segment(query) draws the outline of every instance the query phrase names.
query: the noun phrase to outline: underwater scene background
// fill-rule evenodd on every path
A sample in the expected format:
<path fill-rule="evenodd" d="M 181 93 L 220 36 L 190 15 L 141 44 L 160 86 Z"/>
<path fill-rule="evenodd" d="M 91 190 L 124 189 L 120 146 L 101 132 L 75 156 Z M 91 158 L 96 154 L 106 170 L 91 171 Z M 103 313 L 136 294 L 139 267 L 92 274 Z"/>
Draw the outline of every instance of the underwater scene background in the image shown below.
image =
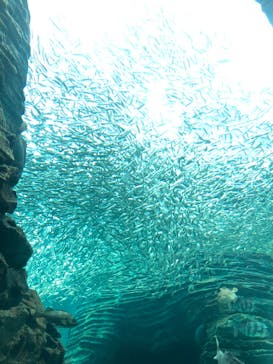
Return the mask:
<path fill-rule="evenodd" d="M 73 363 L 106 363 L 113 350 L 111 345 L 118 332 L 130 341 L 138 341 L 153 352 L 184 336 L 172 330 L 173 321 L 183 327 L 182 313 L 179 320 L 180 300 L 203 280 L 212 276 L 210 269 L 212 262 L 222 262 L 222 257 L 243 256 L 247 254 L 272 254 L 273 214 L 273 85 L 271 48 L 273 31 L 255 1 L 192 2 L 165 1 L 87 2 L 43 2 L 29 1 L 32 23 L 32 54 L 29 64 L 25 119 L 29 128 L 24 134 L 28 144 L 27 162 L 18 189 L 20 193 L 16 219 L 23 228 L 34 249 L 34 255 L 28 265 L 29 285 L 37 290 L 46 306 L 69 311 L 77 318 L 79 326 L 63 333 L 63 341 L 67 349 L 67 361 Z M 262 331 L 266 324 L 250 329 L 250 336 L 265 335 Z"/>

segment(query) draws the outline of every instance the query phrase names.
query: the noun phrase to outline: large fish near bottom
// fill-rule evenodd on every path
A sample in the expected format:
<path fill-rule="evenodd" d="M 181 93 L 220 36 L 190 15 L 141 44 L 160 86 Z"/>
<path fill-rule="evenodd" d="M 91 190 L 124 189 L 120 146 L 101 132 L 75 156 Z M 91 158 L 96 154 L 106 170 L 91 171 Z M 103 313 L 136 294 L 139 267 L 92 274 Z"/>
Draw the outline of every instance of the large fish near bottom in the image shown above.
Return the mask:
<path fill-rule="evenodd" d="M 218 364 L 246 364 L 240 360 L 233 355 L 232 353 L 227 351 L 223 352 L 220 348 L 219 342 L 217 336 L 215 336 L 216 341 L 217 351 L 215 356 L 214 359 L 218 361 Z"/>
<path fill-rule="evenodd" d="M 41 317 L 46 319 L 49 322 L 58 326 L 69 328 L 77 325 L 77 321 L 68 313 L 65 311 L 59 310 L 55 310 L 48 308 L 46 310 L 38 312 L 35 313 L 35 317 L 37 318 Z"/>

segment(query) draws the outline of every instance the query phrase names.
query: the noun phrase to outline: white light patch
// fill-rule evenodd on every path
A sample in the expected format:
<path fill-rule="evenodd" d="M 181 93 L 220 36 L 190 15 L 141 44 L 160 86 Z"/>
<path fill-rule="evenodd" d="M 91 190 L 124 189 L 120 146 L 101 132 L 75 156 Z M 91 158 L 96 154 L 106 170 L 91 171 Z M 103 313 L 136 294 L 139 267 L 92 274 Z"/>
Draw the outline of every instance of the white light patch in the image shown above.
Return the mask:
<path fill-rule="evenodd" d="M 167 27 L 169 21 L 175 32 L 174 37 L 179 41 L 179 34 L 188 34 L 193 48 L 197 50 L 204 45 L 198 43 L 207 38 L 211 42 L 206 55 L 206 62 L 214 66 L 215 77 L 212 82 L 212 89 L 220 94 L 224 88 L 230 88 L 230 99 L 235 99 L 234 90 L 243 90 L 259 94 L 262 89 L 272 88 L 273 80 L 272 66 L 273 62 L 273 54 L 271 44 L 273 44 L 273 30 L 261 9 L 260 5 L 253 0 L 197 0 L 187 1 L 167 0 L 141 0 L 137 1 L 129 0 L 118 0 L 114 2 L 109 0 L 94 1 L 90 0 L 69 1 L 65 0 L 50 0 L 46 2 L 38 0 L 29 0 L 32 26 L 39 38 L 42 45 L 50 50 L 50 39 L 54 39 L 54 34 L 57 28 L 66 33 L 67 40 L 71 39 L 81 45 L 79 49 L 84 54 L 94 55 L 94 49 L 101 51 L 100 66 L 105 78 L 112 78 L 114 66 L 109 59 L 103 57 L 103 51 L 113 44 L 118 49 L 126 46 L 130 34 L 129 30 L 144 23 L 146 32 L 151 33 L 151 37 L 156 37 L 153 27 L 149 28 L 149 20 L 158 17 L 158 23 Z M 184 105 L 169 105 L 167 96 L 168 80 L 163 78 L 151 80 L 147 87 L 147 118 L 156 128 L 158 134 L 171 139 L 178 137 L 177 128 L 181 126 L 181 113 Z M 200 75 L 197 75 L 193 82 L 199 82 Z M 186 87 L 182 83 L 172 87 Z M 141 38 L 140 43 L 135 45 L 136 49 L 141 47 Z M 63 45 L 68 55 L 66 47 L 69 42 Z M 188 112 L 189 106 L 184 109 Z M 200 37 L 201 32 L 205 37 Z M 56 24 L 53 26 L 51 20 Z"/>

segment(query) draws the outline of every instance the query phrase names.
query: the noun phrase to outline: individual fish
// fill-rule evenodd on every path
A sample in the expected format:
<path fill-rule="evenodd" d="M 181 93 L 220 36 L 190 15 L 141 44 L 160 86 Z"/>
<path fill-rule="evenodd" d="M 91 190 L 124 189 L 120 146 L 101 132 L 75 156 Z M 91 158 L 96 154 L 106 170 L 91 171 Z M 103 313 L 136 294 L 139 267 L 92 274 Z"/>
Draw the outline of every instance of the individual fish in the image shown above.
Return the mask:
<path fill-rule="evenodd" d="M 215 336 L 217 349 L 217 352 L 214 358 L 214 359 L 218 361 L 218 364 L 246 364 L 237 358 L 235 358 L 231 352 L 224 351 L 226 352 L 222 352 L 220 348 L 219 343 L 217 336 Z"/>
<path fill-rule="evenodd" d="M 217 302 L 220 304 L 225 305 L 236 302 L 238 298 L 237 294 L 236 293 L 238 292 L 238 288 L 234 287 L 231 289 L 230 289 L 226 287 L 221 287 L 217 295 Z"/>
<path fill-rule="evenodd" d="M 54 310 L 49 308 L 47 309 L 39 312 L 39 311 L 35 313 L 35 317 L 37 318 L 42 317 L 46 319 L 49 322 L 56 325 L 56 326 L 67 327 L 65 328 L 73 327 L 77 325 L 77 321 L 68 313 L 66 311 L 58 310 Z"/>

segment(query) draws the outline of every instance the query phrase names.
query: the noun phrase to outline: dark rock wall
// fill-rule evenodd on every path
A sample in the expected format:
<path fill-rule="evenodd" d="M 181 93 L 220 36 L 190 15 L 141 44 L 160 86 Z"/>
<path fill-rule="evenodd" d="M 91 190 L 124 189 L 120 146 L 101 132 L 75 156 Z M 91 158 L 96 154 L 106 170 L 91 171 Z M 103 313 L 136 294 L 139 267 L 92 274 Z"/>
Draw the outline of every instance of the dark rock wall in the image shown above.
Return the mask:
<path fill-rule="evenodd" d="M 24 164 L 26 152 L 26 144 L 20 133 L 26 128 L 21 117 L 24 111 L 24 98 L 23 89 L 26 83 L 27 67 L 28 58 L 30 53 L 29 40 L 29 15 L 26 1 L 3 1 L 0 1 L 0 121 L 0 216 L 1 252 L 9 265 L 18 268 L 25 266 L 32 253 L 31 246 L 27 241 L 22 230 L 17 226 L 13 220 L 5 215 L 5 213 L 11 213 L 15 210 L 17 203 L 16 193 L 13 189 L 21 175 Z"/>
<path fill-rule="evenodd" d="M 44 308 L 36 292 L 30 289 L 27 284 L 25 266 L 32 253 L 32 249 L 21 228 L 17 226 L 14 220 L 6 215 L 13 212 L 17 205 L 16 193 L 13 189 L 21 177 L 26 157 L 26 143 L 21 134 L 26 128 L 21 116 L 24 112 L 24 98 L 23 89 L 26 83 L 28 60 L 30 54 L 29 37 L 29 25 L 30 17 L 26 0 L 0 0 L 0 363 L 20 364 L 55 363 L 63 363 L 64 351 L 58 340 L 59 335 L 55 327 L 44 318 L 39 316 Z"/>

